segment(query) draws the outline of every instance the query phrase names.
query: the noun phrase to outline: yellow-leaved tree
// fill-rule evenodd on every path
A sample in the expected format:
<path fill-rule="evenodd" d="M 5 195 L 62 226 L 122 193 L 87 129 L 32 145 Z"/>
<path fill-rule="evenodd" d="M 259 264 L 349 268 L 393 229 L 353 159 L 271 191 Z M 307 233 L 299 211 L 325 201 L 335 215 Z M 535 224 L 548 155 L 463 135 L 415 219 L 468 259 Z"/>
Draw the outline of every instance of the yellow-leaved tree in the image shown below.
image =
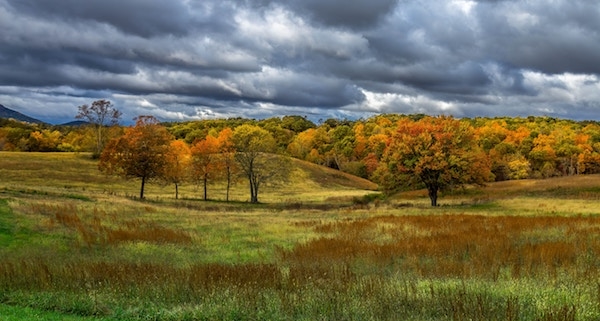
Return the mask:
<path fill-rule="evenodd" d="M 234 157 L 244 175 L 248 179 L 250 191 L 250 203 L 258 203 L 258 197 L 260 188 L 265 184 L 272 182 L 280 182 L 286 179 L 289 174 L 289 163 L 287 157 L 274 155 L 277 148 L 276 142 L 272 135 L 266 130 L 256 126 L 246 124 L 240 126 L 235 129 L 232 135 L 231 140 L 235 149 L 235 153 Z"/>

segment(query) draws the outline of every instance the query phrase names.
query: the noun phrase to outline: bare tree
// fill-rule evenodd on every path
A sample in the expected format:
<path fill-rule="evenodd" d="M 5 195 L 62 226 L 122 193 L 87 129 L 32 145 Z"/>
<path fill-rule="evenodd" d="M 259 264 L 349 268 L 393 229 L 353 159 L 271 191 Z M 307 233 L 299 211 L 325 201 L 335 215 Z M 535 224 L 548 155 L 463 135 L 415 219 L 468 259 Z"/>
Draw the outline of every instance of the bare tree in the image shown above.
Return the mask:
<path fill-rule="evenodd" d="M 95 101 L 89 106 L 84 104 L 78 107 L 78 113 L 75 118 L 85 120 L 88 122 L 94 127 L 96 136 L 96 148 L 93 156 L 98 157 L 101 153 L 104 147 L 106 140 L 105 133 L 108 126 L 117 125 L 122 114 L 119 110 L 115 109 L 110 101 L 102 99 Z"/>

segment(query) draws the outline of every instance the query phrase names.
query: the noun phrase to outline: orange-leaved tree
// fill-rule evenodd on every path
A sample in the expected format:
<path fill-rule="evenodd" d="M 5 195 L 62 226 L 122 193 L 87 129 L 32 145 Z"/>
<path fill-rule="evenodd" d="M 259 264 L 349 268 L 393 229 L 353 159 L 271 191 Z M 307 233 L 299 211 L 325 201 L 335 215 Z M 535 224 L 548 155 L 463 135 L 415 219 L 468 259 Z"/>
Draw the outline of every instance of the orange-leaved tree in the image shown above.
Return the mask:
<path fill-rule="evenodd" d="M 378 169 L 378 176 L 382 185 L 388 192 L 398 190 L 404 187 L 414 187 L 423 186 L 427 188 L 432 207 L 437 205 L 438 191 L 470 183 L 482 184 L 492 179 L 489 162 L 485 154 L 479 147 L 475 139 L 474 130 L 470 124 L 445 116 L 425 117 L 417 121 L 406 118 L 399 121 L 396 131 L 390 138 L 384 152 L 383 158 Z"/>
<path fill-rule="evenodd" d="M 204 139 L 196 141 L 191 148 L 192 162 L 192 177 L 195 181 L 203 183 L 203 199 L 208 200 L 207 189 L 209 180 L 216 178 L 220 171 L 219 154 L 219 141 L 215 136 L 207 135 Z"/>
<path fill-rule="evenodd" d="M 135 125 L 126 129 L 123 135 L 108 142 L 101 155 L 99 165 L 100 170 L 109 174 L 115 174 L 127 178 L 141 178 L 140 199 L 144 199 L 144 189 L 145 185 L 149 180 L 162 178 L 165 172 L 170 144 L 172 137 L 164 126 L 160 125 L 159 121 L 154 116 L 140 116 L 135 119 L 136 121 Z"/>
<path fill-rule="evenodd" d="M 167 153 L 167 160 L 163 175 L 163 179 L 167 182 L 175 185 L 175 198 L 178 199 L 179 193 L 179 186 L 189 177 L 189 167 L 191 156 L 190 148 L 188 146 L 183 140 L 172 140 Z"/>

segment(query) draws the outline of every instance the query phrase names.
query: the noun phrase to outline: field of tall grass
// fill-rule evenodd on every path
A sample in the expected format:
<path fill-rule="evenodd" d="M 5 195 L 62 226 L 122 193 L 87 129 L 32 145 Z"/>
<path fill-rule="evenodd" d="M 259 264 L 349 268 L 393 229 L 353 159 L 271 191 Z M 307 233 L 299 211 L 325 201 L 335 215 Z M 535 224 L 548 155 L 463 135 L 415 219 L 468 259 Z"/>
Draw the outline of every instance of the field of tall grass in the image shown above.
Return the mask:
<path fill-rule="evenodd" d="M 246 204 L 244 181 L 234 187 L 232 202 L 223 202 L 220 184 L 212 185 L 212 201 L 203 201 L 195 186 L 183 186 L 184 199 L 175 200 L 171 186 L 149 185 L 145 202 L 134 198 L 139 183 L 101 175 L 87 155 L 69 154 L 0 153 L 0 320 L 438 320 L 600 320 L 600 176 L 580 176 L 540 181 L 530 180 L 497 183 L 481 188 L 470 188 L 441 196 L 441 207 L 429 208 L 427 195 L 422 191 L 404 193 L 385 200 L 375 196 L 370 183 L 299 162 L 291 182 L 265 189 L 261 204 Z"/>

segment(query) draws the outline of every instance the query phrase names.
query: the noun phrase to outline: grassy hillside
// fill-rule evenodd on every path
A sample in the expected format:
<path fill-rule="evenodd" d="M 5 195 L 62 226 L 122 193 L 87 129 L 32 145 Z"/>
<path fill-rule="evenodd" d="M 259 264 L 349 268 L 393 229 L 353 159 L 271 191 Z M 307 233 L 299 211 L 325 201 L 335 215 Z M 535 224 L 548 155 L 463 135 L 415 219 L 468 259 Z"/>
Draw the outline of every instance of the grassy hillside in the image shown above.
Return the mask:
<path fill-rule="evenodd" d="M 423 191 L 402 193 L 391 199 L 365 204 L 354 199 L 373 192 L 374 184 L 335 171 L 296 161 L 291 181 L 266 188 L 260 205 L 247 204 L 245 181 L 234 187 L 234 202 L 201 201 L 194 186 L 183 186 L 184 199 L 175 201 L 171 186 L 149 185 L 147 201 L 136 200 L 138 182 L 104 176 L 96 171 L 96 163 L 83 154 L 52 154 L 0 153 L 0 320 L 208 320 L 600 320 L 600 270 L 600 176 L 581 176 L 539 181 L 532 180 L 495 183 L 483 188 L 474 187 L 444 195 L 439 208 L 431 208 Z M 209 197 L 219 200 L 221 185 L 210 186 Z"/>
<path fill-rule="evenodd" d="M 88 154 L 58 153 L 24 153 L 0 152 L 0 189 L 4 189 L 6 193 L 52 194 L 75 197 L 102 198 L 108 196 L 134 196 L 138 194 L 139 180 L 126 180 L 101 174 L 97 168 L 97 161 L 91 160 Z M 329 197 L 346 198 L 365 194 L 377 189 L 376 185 L 366 180 L 328 168 L 299 160 L 293 160 L 293 169 L 288 182 L 282 182 L 265 186 L 258 198 L 262 201 L 268 203 L 320 201 Z M 148 185 L 146 195 L 151 200 L 174 198 L 174 186 L 157 183 Z M 233 187 L 231 200 L 245 202 L 248 197 L 247 182 L 241 177 Z M 216 182 L 209 187 L 209 200 L 225 200 L 225 187 L 223 182 Z M 192 199 L 201 198 L 201 192 L 192 184 L 184 184 L 180 191 L 183 198 Z"/>

